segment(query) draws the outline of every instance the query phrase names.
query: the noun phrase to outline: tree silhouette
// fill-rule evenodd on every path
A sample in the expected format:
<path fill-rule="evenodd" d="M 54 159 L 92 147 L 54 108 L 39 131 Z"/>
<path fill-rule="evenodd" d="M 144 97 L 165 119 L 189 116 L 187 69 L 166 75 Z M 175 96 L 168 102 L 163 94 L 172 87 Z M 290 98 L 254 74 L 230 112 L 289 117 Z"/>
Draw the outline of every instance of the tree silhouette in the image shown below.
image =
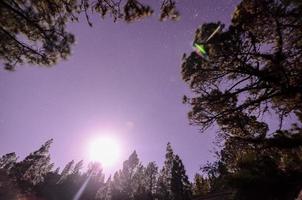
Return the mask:
<path fill-rule="evenodd" d="M 103 171 L 99 163 L 90 163 L 84 171 L 83 161 L 79 161 L 75 165 L 73 160 L 67 163 L 60 174 L 59 169 L 52 170 L 53 164 L 50 164 L 49 150 L 52 140 L 49 140 L 36 151 L 27 156 L 24 160 L 17 162 L 15 153 L 10 153 L 1 157 L 0 162 L 0 199 L 6 199 L 10 200 L 21 199 L 43 199 L 47 200 L 66 199 L 73 199 L 85 183 L 85 187 L 80 196 L 80 200 L 148 200 L 163 199 L 187 200 L 191 199 L 191 185 L 185 172 L 185 168 L 179 156 L 174 154 L 170 144 L 167 145 L 166 161 L 164 167 L 167 174 L 170 178 L 164 178 L 165 182 L 159 183 L 158 172 L 158 168 L 155 162 L 149 162 L 145 168 L 140 161 L 135 150 L 123 164 L 123 168 L 115 173 L 113 178 L 109 177 L 105 183 Z M 166 192 L 162 189 L 166 189 L 170 192 L 168 198 L 164 199 Z M 164 188 L 162 184 L 167 184 Z M 165 174 L 161 173 L 161 177 Z M 161 185 L 161 189 L 157 189 Z"/>
<path fill-rule="evenodd" d="M 135 150 L 129 157 L 128 160 L 124 161 L 122 170 L 115 174 L 113 179 L 112 190 L 112 199 L 114 200 L 125 199 L 136 199 L 136 196 L 141 195 L 140 193 L 145 191 L 143 187 L 144 168 L 140 162 L 137 154 Z"/>
<path fill-rule="evenodd" d="M 194 43 L 203 43 L 210 59 L 205 60 L 194 52 L 183 57 L 182 70 L 183 79 L 187 82 L 194 93 L 193 97 L 184 97 L 184 102 L 190 104 L 192 109 L 189 113 L 190 123 L 200 126 L 202 131 L 214 125 L 218 125 L 220 136 L 223 140 L 223 148 L 218 152 L 219 160 L 202 168 L 208 173 L 212 192 L 231 190 L 235 194 L 234 199 L 295 199 L 302 187 L 301 151 L 302 141 L 301 113 L 302 109 L 302 54 L 302 7 L 300 1 L 286 0 L 243 0 L 237 7 L 233 15 L 231 24 L 226 30 L 220 22 L 203 24 L 196 32 Z M 269 121 L 263 121 L 262 117 L 266 118 L 270 112 L 278 116 L 279 128 L 273 129 Z M 283 122 L 286 117 L 294 114 L 297 119 L 290 129 L 284 131 Z M 222 27 L 211 39 L 204 42 L 218 27 Z"/>
<path fill-rule="evenodd" d="M 161 171 L 158 179 L 157 188 L 157 198 L 161 200 L 177 200 L 186 199 L 188 200 L 192 198 L 191 184 L 188 179 L 184 166 L 179 156 L 174 154 L 172 147 L 170 143 L 168 143 L 166 148 L 166 152 L 164 165 Z"/>
<path fill-rule="evenodd" d="M 145 172 L 144 180 L 144 184 L 146 188 L 146 192 L 148 193 L 149 199 L 154 199 L 156 194 L 156 187 L 158 172 L 158 168 L 155 162 L 149 162 L 147 166 Z"/>
<path fill-rule="evenodd" d="M 172 169 L 173 165 L 174 153 L 172 147 L 170 143 L 168 143 L 166 149 L 166 151 L 164 165 L 161 170 L 159 176 L 157 186 L 157 193 L 158 199 L 162 200 L 167 199 L 167 200 L 172 199 L 171 183 L 172 175 Z"/>
<path fill-rule="evenodd" d="M 175 200 L 181 200 L 186 199 L 188 200 L 192 198 L 191 183 L 190 183 L 183 164 L 181 160 L 178 155 L 175 155 L 175 157 L 173 160 L 172 172 L 171 183 L 172 199 Z"/>
<path fill-rule="evenodd" d="M 151 15 L 153 11 L 151 7 L 143 4 L 136 0 L 114 1 L 116 0 L 64 0 L 60 1 L 56 0 L 40 1 L 36 1 L 32 0 L 28 1 L 16 0 L 2 0 L 0 3 L 0 11 L 1 15 L 0 20 L 0 56 L 1 64 L 8 70 L 14 70 L 17 64 L 25 63 L 49 66 L 56 64 L 61 59 L 65 59 L 70 55 L 71 47 L 75 40 L 74 35 L 66 30 L 67 22 L 78 21 L 79 16 L 82 12 L 86 17 L 87 23 L 92 26 L 89 15 L 93 12 L 99 14 L 103 18 L 109 15 L 116 21 L 119 19 L 128 22 L 136 21 Z M 161 11 L 161 19 L 170 19 L 175 20 L 179 14 L 176 10 L 174 1 L 170 0 L 162 2 Z"/>
<path fill-rule="evenodd" d="M 205 178 L 201 175 L 197 173 L 196 175 L 195 173 L 193 185 L 192 187 L 192 191 L 195 196 L 198 196 L 203 195 L 209 193 L 210 189 L 210 185 L 209 180 Z"/>
<path fill-rule="evenodd" d="M 192 106 L 189 116 L 192 123 L 201 126 L 203 130 L 216 123 L 226 135 L 244 137 L 246 136 L 264 138 L 268 132 L 268 126 L 264 122 L 258 121 L 258 117 L 269 112 L 275 112 L 279 117 L 280 130 L 284 118 L 292 113 L 301 111 L 302 76 L 301 63 L 301 52 L 302 47 L 301 40 L 302 33 L 300 28 L 302 24 L 301 9 L 290 2 L 270 0 L 261 1 L 253 0 L 244 0 L 239 4 L 234 13 L 230 27 L 226 30 L 219 31 L 205 46 L 210 57 L 209 61 L 204 60 L 194 52 L 187 58 L 186 54 L 183 59 L 182 70 L 183 79 L 188 83 L 195 94 L 193 98 L 184 97 L 184 101 Z M 199 42 L 208 37 L 220 24 L 216 23 L 203 24 L 196 32 L 195 41 Z"/>
<path fill-rule="evenodd" d="M 17 160 L 17 156 L 16 156 L 15 152 L 11 152 L 13 153 L 9 153 L 4 155 L 0 158 L 0 168 L 6 171 L 7 172 L 11 171 L 10 170 L 15 164 Z"/>
<path fill-rule="evenodd" d="M 50 65 L 55 64 L 58 59 L 65 59 L 70 53 L 70 48 L 74 41 L 74 36 L 66 31 L 66 24 L 69 18 L 73 18 L 76 1 L 33 1 L 5 0 L 0 2 L 0 10 L 1 14 L 0 25 L 0 36 L 1 40 L 0 57 L 6 69 L 13 70 L 15 65 L 25 63 L 44 65 Z"/>
<path fill-rule="evenodd" d="M 43 181 L 44 179 L 44 175 L 45 175 L 52 170 L 53 165 L 50 161 L 49 149 L 51 144 L 53 141 L 52 139 L 47 141 L 36 151 L 27 156 L 24 160 L 15 164 L 10 171 L 10 175 L 14 178 L 16 178 L 18 183 L 21 188 L 25 188 L 29 185 L 33 186 Z"/>

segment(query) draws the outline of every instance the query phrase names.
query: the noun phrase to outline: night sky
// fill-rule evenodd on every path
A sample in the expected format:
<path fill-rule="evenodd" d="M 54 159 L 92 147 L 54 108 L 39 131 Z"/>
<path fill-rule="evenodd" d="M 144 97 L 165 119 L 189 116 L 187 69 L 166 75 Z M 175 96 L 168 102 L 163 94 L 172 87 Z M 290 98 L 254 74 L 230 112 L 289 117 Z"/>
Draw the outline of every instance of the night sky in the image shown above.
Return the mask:
<path fill-rule="evenodd" d="M 198 127 L 190 126 L 187 117 L 187 113 L 190 108 L 182 103 L 182 95 L 190 94 L 186 84 L 182 81 L 180 68 L 182 55 L 190 52 L 195 31 L 198 26 L 206 22 L 214 22 L 221 21 L 229 24 L 233 10 L 240 0 L 184 0 L 178 2 L 178 8 L 181 14 L 180 22 L 159 22 L 157 17 L 160 4 L 158 1 L 144 1 L 152 5 L 157 15 L 141 21 L 129 24 L 123 22 L 113 23 L 111 19 L 105 20 L 100 19 L 96 16 L 91 17 L 94 25 L 91 29 L 83 18 L 80 23 L 71 24 L 69 28 L 71 32 L 75 34 L 77 43 L 73 46 L 73 51 L 68 60 L 60 62 L 51 68 L 24 65 L 17 68 L 15 72 L 0 71 L 0 142 L 0 155 L 15 151 L 21 158 L 40 147 L 46 140 L 53 138 L 54 142 L 51 149 L 52 161 L 58 166 L 63 166 L 72 159 L 76 161 L 83 159 L 88 161 L 87 148 L 89 141 L 98 135 L 111 134 L 120 141 L 122 151 L 121 162 L 117 165 L 110 169 L 104 169 L 107 174 L 121 168 L 122 161 L 126 159 L 132 151 L 136 150 L 143 164 L 154 160 L 162 167 L 167 142 L 171 142 L 175 152 L 180 155 L 191 178 L 207 160 L 214 160 L 213 143 L 215 135 L 212 129 L 203 134 L 199 133 Z"/>

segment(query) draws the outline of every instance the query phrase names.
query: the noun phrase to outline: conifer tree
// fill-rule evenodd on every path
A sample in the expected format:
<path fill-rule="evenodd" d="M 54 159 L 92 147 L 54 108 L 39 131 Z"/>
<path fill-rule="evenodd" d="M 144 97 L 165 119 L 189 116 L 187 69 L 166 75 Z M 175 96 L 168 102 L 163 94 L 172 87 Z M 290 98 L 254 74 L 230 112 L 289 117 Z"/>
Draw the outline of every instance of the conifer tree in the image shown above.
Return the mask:
<path fill-rule="evenodd" d="M 99 189 L 96 194 L 96 199 L 99 200 L 112 200 L 112 185 L 111 176 L 110 176 L 105 183 L 103 187 L 99 188 Z"/>
<path fill-rule="evenodd" d="M 171 199 L 171 195 L 169 191 L 169 187 L 167 185 L 166 180 L 164 176 L 164 171 L 163 168 L 160 172 L 157 183 L 156 190 L 156 198 L 159 200 L 169 200 Z"/>
<path fill-rule="evenodd" d="M 301 114 L 302 110 L 302 67 L 302 7 L 300 1 L 292 0 L 242 0 L 235 10 L 230 26 L 226 28 L 220 23 L 207 23 L 198 28 L 195 35 L 194 42 L 201 43 L 206 39 L 217 29 L 216 34 L 204 45 L 209 57 L 208 61 L 202 58 L 193 51 L 189 56 L 184 55 L 182 67 L 183 78 L 194 92 L 192 98 L 184 97 L 184 102 L 190 104 L 192 108 L 188 115 L 191 122 L 200 126 L 203 132 L 212 126 L 217 126 L 224 145 L 219 153 L 219 160 L 210 169 L 216 176 L 212 189 L 231 189 L 236 191 L 237 199 L 294 199 L 293 195 L 297 195 L 302 186 L 301 154 L 302 140 Z M 277 117 L 278 127 L 274 126 L 270 118 L 271 113 Z M 284 121 L 292 122 L 292 128 L 284 127 Z M 294 116 L 291 120 L 288 116 Z"/>
<path fill-rule="evenodd" d="M 194 196 L 198 196 L 207 194 L 210 190 L 210 185 L 208 179 L 204 178 L 204 177 L 197 173 L 196 173 L 194 177 L 194 180 L 192 190 Z"/>
<path fill-rule="evenodd" d="M 121 179 L 122 189 L 125 194 L 126 194 L 125 198 L 129 198 L 130 199 L 132 198 L 135 191 L 133 190 L 135 189 L 133 183 L 134 185 L 134 178 L 136 171 L 139 166 L 139 160 L 136 151 L 135 151 L 129 156 L 128 160 L 124 161 L 122 170 L 120 175 Z"/>
<path fill-rule="evenodd" d="M 233 137 L 255 143 L 265 143 L 274 144 L 268 139 L 284 128 L 283 123 L 287 116 L 301 112 L 302 78 L 301 61 L 302 53 L 301 31 L 302 21 L 302 8 L 292 0 L 243 0 L 237 7 L 233 15 L 231 25 L 225 29 L 221 23 L 210 23 L 204 24 L 196 30 L 194 42 L 199 43 L 208 37 L 219 26 L 219 31 L 205 44 L 210 60 L 206 61 L 193 52 L 188 56 L 184 55 L 182 66 L 182 74 L 183 78 L 194 92 L 192 98 L 184 97 L 184 102 L 190 104 L 192 108 L 188 115 L 191 122 L 200 126 L 203 131 L 215 124 L 219 126 L 221 132 L 225 138 Z M 273 127 L 266 123 L 265 116 L 271 113 L 276 115 L 279 127 Z M 300 139 L 293 147 L 302 144 Z"/>
<path fill-rule="evenodd" d="M 72 171 L 74 163 L 74 160 L 71 161 L 65 165 L 65 166 L 62 171 L 60 175 L 60 180 L 59 178 L 58 183 L 62 183 Z"/>
<path fill-rule="evenodd" d="M 191 194 L 191 185 L 186 174 L 184 166 L 181 160 L 178 155 L 175 155 L 172 148 L 170 143 L 167 144 L 167 145 L 165 158 L 166 157 L 163 168 L 158 179 L 157 188 L 157 195 L 159 199 L 173 200 L 190 199 L 192 195 Z"/>
<path fill-rule="evenodd" d="M 50 161 L 49 148 L 53 141 L 52 139 L 51 139 L 47 141 L 36 151 L 27 156 L 23 161 L 16 163 L 14 167 L 11 170 L 11 174 L 22 186 L 31 185 L 35 185 L 44 180 L 44 176 L 52 169 L 53 165 Z"/>
<path fill-rule="evenodd" d="M 145 179 L 145 167 L 141 164 L 139 164 L 134 175 L 133 179 L 133 183 L 132 185 L 134 189 L 134 199 L 140 200 L 141 199 L 145 199 L 147 200 L 147 189 L 144 181 Z"/>
<path fill-rule="evenodd" d="M 142 188 L 143 183 L 142 185 L 143 180 L 142 178 L 144 169 L 140 162 L 136 152 L 135 150 L 129 157 L 126 161 L 124 161 L 122 170 L 121 170 L 117 173 L 115 173 L 113 181 L 112 194 L 112 199 L 116 200 L 121 198 L 126 200 L 129 199 L 134 199 L 136 195 Z"/>
<path fill-rule="evenodd" d="M 17 157 L 15 153 L 13 152 L 11 153 L 10 153 L 3 155 L 0 159 L 0 169 L 4 169 L 8 174 L 10 170 L 13 166 L 14 166 L 17 160 Z"/>
<path fill-rule="evenodd" d="M 104 181 L 105 176 L 103 172 L 103 170 L 100 164 L 98 163 L 90 163 L 88 167 L 88 169 L 86 173 L 81 176 L 78 175 L 81 180 L 81 185 L 83 185 L 86 180 L 89 180 L 86 187 L 81 196 L 81 199 L 94 199 L 97 197 L 97 193 L 99 189 L 105 187 L 105 179 Z"/>
<path fill-rule="evenodd" d="M 83 165 L 83 160 L 80 160 L 77 164 L 76 162 L 74 169 L 72 170 L 72 174 L 79 174 L 81 169 L 82 169 Z"/>
<path fill-rule="evenodd" d="M 168 199 L 172 199 L 171 183 L 172 175 L 172 169 L 174 157 L 174 153 L 170 143 L 168 143 L 166 149 L 165 159 L 164 164 L 159 176 L 157 188 L 157 194 L 158 198 L 163 200 L 165 199 L 170 200 Z"/>
<path fill-rule="evenodd" d="M 171 173 L 172 173 L 171 179 L 171 183 L 172 199 L 175 200 L 182 200 L 187 199 L 187 200 L 191 199 L 192 196 L 191 191 L 191 185 L 186 174 L 186 172 L 183 164 L 181 160 L 178 155 L 175 155 L 175 159 L 174 157 L 173 162 Z"/>
<path fill-rule="evenodd" d="M 146 185 L 146 190 L 149 195 L 151 199 L 154 199 L 154 196 L 156 192 L 157 177 L 158 173 L 158 168 L 155 162 L 149 162 L 147 166 L 145 172 L 144 181 L 145 187 Z"/>
<path fill-rule="evenodd" d="M 103 18 L 110 15 L 114 21 L 121 20 L 129 23 L 152 15 L 153 9 L 149 6 L 144 4 L 138 0 L 83 0 L 79 1 L 75 0 L 54 0 L 40 1 L 4 0 L 0 0 L 0 11 L 1 15 L 0 22 L 0 58 L 1 62 L 7 70 L 13 70 L 17 64 L 27 63 L 48 66 L 55 64 L 61 59 L 65 59 L 70 55 L 71 47 L 75 41 L 74 35 L 67 30 L 67 26 L 68 22 L 79 21 L 80 14 L 83 13 L 89 25 L 92 26 L 90 18 L 91 13 L 98 14 Z M 169 19 L 176 20 L 180 15 L 176 10 L 174 0 L 166 0 L 162 1 L 160 20 Z"/>
<path fill-rule="evenodd" d="M 121 180 L 121 170 L 120 170 L 116 172 L 115 171 L 112 182 L 110 185 L 111 196 L 111 200 L 118 200 L 122 199 L 125 195 L 123 189 L 122 181 Z"/>

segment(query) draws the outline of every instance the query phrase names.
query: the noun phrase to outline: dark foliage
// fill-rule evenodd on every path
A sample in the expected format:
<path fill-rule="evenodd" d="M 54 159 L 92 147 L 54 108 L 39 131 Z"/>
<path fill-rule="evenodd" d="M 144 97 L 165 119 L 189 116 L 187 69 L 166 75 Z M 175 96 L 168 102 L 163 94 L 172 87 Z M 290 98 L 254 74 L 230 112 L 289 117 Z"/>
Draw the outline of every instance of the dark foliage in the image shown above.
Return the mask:
<path fill-rule="evenodd" d="M 300 1 L 284 0 L 243 0 L 237 7 L 233 15 L 232 22 L 228 29 L 222 29 L 204 45 L 209 55 L 209 61 L 205 60 L 194 52 L 188 56 L 184 55 L 183 59 L 182 70 L 183 79 L 188 83 L 194 94 L 192 98 L 184 97 L 184 102 L 190 104 L 192 108 L 189 114 L 190 123 L 200 126 L 202 131 L 207 130 L 210 126 L 217 125 L 219 129 L 219 135 L 223 140 L 222 150 L 218 154 L 219 161 L 208 165 L 203 168 L 208 174 L 211 185 L 211 192 L 232 191 L 235 199 L 295 199 L 302 187 L 302 130 L 301 126 L 302 94 L 302 9 Z M 194 42 L 201 43 L 219 26 L 224 27 L 219 23 L 209 23 L 201 26 L 196 32 Z M 269 120 L 263 121 L 270 113 L 278 116 L 279 127 L 274 130 L 272 125 L 268 124 Z M 283 121 L 290 115 L 295 115 L 296 120 L 291 129 L 284 130 Z"/>
<path fill-rule="evenodd" d="M 144 167 L 139 160 L 137 153 L 134 151 L 123 164 L 123 168 L 117 172 L 105 182 L 103 172 L 99 164 L 95 163 L 90 163 L 86 171 L 81 170 L 83 166 L 83 160 L 75 164 L 73 161 L 68 162 L 60 174 L 59 169 L 52 170 L 53 164 L 50 164 L 49 147 L 53 140 L 49 140 L 36 151 L 27 156 L 24 160 L 18 162 L 15 153 L 6 154 L 0 158 L 0 199 L 10 200 L 25 199 L 41 199 L 46 200 L 73 199 L 79 194 L 80 189 L 86 184 L 81 195 L 78 196 L 82 200 L 154 200 L 163 196 L 162 191 L 157 189 L 159 186 L 159 179 L 158 168 L 154 162 L 148 163 L 147 167 Z M 171 155 L 162 170 L 161 176 L 167 176 L 161 184 L 161 186 L 165 185 L 169 192 L 169 199 L 178 200 L 190 200 L 192 196 L 191 193 L 191 186 L 180 158 L 174 154 L 170 143 L 167 149 L 167 155 Z M 166 164 L 171 162 L 171 166 Z"/>
<path fill-rule="evenodd" d="M 211 61 L 205 61 L 194 52 L 188 57 L 184 55 L 182 69 L 183 79 L 188 83 L 196 95 L 191 98 L 185 97 L 185 101 L 193 107 L 189 115 L 191 122 L 205 128 L 217 123 L 223 132 L 230 135 L 258 137 L 265 137 L 269 128 L 265 123 L 257 121 L 258 117 L 269 112 L 274 112 L 279 116 L 280 128 L 282 127 L 283 119 L 291 113 L 301 111 L 302 73 L 301 65 L 302 41 L 301 37 L 302 15 L 301 9 L 295 5 L 278 0 L 244 0 L 237 8 L 233 16 L 232 24 L 227 30 L 218 32 L 206 45 Z M 205 24 L 196 31 L 195 41 L 201 41 L 216 29 L 219 23 Z"/>
<path fill-rule="evenodd" d="M 92 26 L 90 19 L 90 15 L 94 13 L 98 14 L 103 18 L 109 15 L 114 21 L 121 20 L 128 22 L 136 21 L 151 15 L 153 11 L 151 7 L 143 4 L 136 0 L 121 0 L 117 1 L 113 0 L 49 0 L 45 1 L 33 0 L 26 1 L 22 0 L 0 0 L 0 56 L 1 64 L 8 70 L 14 70 L 16 65 L 24 63 L 34 64 L 46 66 L 50 66 L 55 64 L 61 59 L 65 59 L 71 54 L 71 47 L 75 40 L 74 35 L 66 30 L 67 22 L 78 21 L 80 14 L 84 14 L 89 25 Z M 177 19 L 178 13 L 176 10 L 174 1 L 170 0 L 162 3 L 160 19 Z"/>

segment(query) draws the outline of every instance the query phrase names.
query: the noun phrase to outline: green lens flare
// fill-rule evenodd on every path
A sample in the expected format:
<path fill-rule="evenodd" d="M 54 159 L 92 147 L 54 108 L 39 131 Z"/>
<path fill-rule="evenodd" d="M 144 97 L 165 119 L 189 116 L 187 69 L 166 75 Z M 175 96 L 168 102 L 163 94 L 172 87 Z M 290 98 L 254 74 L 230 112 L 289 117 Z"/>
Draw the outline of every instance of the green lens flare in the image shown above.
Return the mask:
<path fill-rule="evenodd" d="M 200 44 L 202 45 L 200 45 L 196 43 L 193 45 L 201 52 L 199 53 L 206 54 L 208 53 L 206 51 L 204 45 Z"/>

